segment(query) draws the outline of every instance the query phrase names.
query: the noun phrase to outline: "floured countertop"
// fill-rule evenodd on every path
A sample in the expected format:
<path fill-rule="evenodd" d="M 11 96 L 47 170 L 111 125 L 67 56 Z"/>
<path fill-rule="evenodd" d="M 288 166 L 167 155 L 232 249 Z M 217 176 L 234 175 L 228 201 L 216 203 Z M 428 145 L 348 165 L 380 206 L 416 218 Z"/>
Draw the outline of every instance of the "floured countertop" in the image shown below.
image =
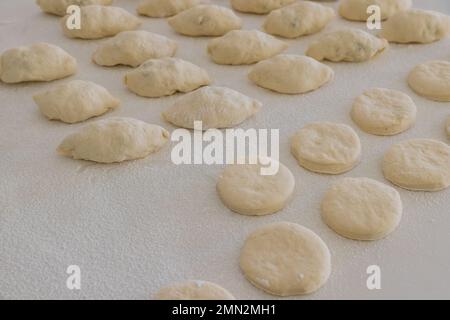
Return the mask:
<path fill-rule="evenodd" d="M 207 38 L 190 38 L 175 34 L 164 19 L 143 18 L 143 29 L 168 36 L 180 43 L 177 56 L 206 68 L 217 85 L 226 86 L 258 99 L 264 104 L 262 112 L 243 124 L 242 128 L 280 128 L 280 160 L 294 172 L 297 183 L 293 198 L 285 210 L 271 216 L 247 217 L 230 212 L 219 200 L 214 186 L 223 166 L 174 166 L 170 160 L 171 146 L 143 160 L 114 165 L 100 165 L 57 156 L 55 149 L 64 137 L 80 128 L 83 124 L 71 125 L 45 120 L 31 98 L 35 93 L 74 79 L 90 80 L 104 86 L 123 102 L 118 110 L 103 117 L 128 116 L 163 126 L 169 130 L 174 129 L 159 116 L 178 96 L 156 99 L 140 98 L 128 91 L 121 81 L 127 67 L 105 68 L 94 65 L 90 56 L 101 41 L 71 40 L 63 36 L 57 17 L 43 14 L 33 0 L 0 0 L 0 50 L 41 41 L 59 45 L 77 58 L 80 68 L 76 76 L 56 82 L 13 85 L 0 84 L 0 299 L 149 299 L 161 286 L 188 279 L 208 280 L 223 286 L 240 299 L 267 299 L 272 297 L 253 287 L 243 276 L 238 265 L 240 250 L 247 235 L 260 226 L 276 221 L 288 221 L 305 225 L 322 237 L 331 250 L 333 267 L 330 279 L 320 291 L 302 299 L 375 298 L 450 298 L 450 190 L 434 193 L 412 192 L 399 189 L 404 205 L 403 219 L 398 229 L 383 241 L 361 242 L 344 239 L 329 229 L 320 218 L 320 201 L 331 183 L 342 177 L 368 177 L 387 183 L 381 173 L 381 157 L 391 144 L 410 138 L 432 138 L 449 143 L 444 128 L 450 112 L 450 103 L 431 102 L 414 94 L 405 81 L 409 71 L 418 64 L 433 59 L 450 60 L 450 39 L 427 45 L 395 45 L 374 60 L 361 64 L 327 63 L 337 73 L 334 82 L 310 94 L 292 96 L 276 94 L 253 85 L 246 76 L 251 66 L 219 66 L 211 62 L 206 52 Z M 306 123 L 323 120 L 349 124 L 359 133 L 363 147 L 363 160 L 357 168 L 341 176 L 317 175 L 299 167 L 289 151 L 289 137 Z M 349 112 L 354 98 L 370 87 L 383 87 L 400 90 L 410 95 L 418 105 L 418 124 L 412 129 L 395 137 L 377 137 L 362 132 L 350 119 Z M 382 289 L 370 291 L 366 286 L 366 268 L 370 265 L 381 266 Z M 66 286 L 68 265 L 78 265 L 81 269 L 81 290 L 70 291 Z M 450 3 L 446 0 L 414 0 L 415 6 L 450 13 Z M 289 41 L 288 53 L 302 54 L 316 35 Z M 239 14 L 244 20 L 244 29 L 260 28 L 265 16 Z M 365 28 L 365 23 L 352 23 L 338 18 L 326 28 L 332 30 L 343 26 Z M 114 0 L 115 4 L 135 13 L 139 0 Z M 215 1 L 228 7 L 228 0 Z M 336 8 L 337 3 L 326 3 Z"/>

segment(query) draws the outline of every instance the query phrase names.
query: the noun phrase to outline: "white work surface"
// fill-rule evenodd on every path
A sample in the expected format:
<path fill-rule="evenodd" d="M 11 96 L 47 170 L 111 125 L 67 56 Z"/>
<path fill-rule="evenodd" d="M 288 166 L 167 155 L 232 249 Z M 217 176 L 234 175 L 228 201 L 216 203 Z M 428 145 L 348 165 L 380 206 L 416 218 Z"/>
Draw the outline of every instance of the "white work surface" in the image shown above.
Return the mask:
<path fill-rule="evenodd" d="M 77 58 L 80 69 L 74 77 L 50 83 L 35 83 L 0 86 L 0 299 L 149 299 L 162 286 L 189 279 L 210 280 L 225 287 L 239 299 L 266 299 L 275 298 L 253 287 L 244 277 L 239 268 L 240 249 L 249 233 L 261 226 L 276 221 L 288 221 L 301 224 L 315 231 L 328 245 L 332 255 L 332 274 L 324 287 L 314 294 L 298 299 L 450 298 L 450 190 L 434 193 L 411 192 L 397 188 L 404 203 L 403 218 L 397 230 L 385 239 L 373 242 L 359 242 L 341 238 L 323 223 L 320 216 L 320 202 L 329 185 L 341 177 L 367 177 L 388 183 L 381 173 L 381 160 L 389 145 L 410 138 L 430 138 L 448 142 L 444 129 L 444 122 L 450 114 L 450 103 L 432 102 L 418 96 L 407 87 L 406 76 L 415 65 L 433 59 L 450 59 L 450 39 L 427 45 L 392 45 L 388 51 L 366 63 L 326 63 L 335 70 L 335 80 L 317 91 L 304 95 L 280 95 L 253 85 L 246 77 L 251 66 L 219 66 L 211 62 L 206 52 L 207 38 L 190 38 L 175 34 L 164 19 L 143 18 L 142 29 L 165 35 L 179 42 L 177 56 L 206 68 L 216 84 L 238 90 L 264 103 L 262 111 L 239 127 L 246 128 L 280 128 L 280 160 L 292 170 L 297 183 L 292 200 L 286 208 L 277 214 L 263 217 L 247 217 L 230 212 L 219 200 L 214 186 L 223 166 L 174 166 L 170 159 L 171 145 L 143 160 L 113 165 L 102 165 L 59 157 L 54 150 L 66 135 L 80 129 L 84 124 L 70 125 L 49 121 L 40 114 L 32 99 L 33 94 L 74 79 L 90 80 L 104 86 L 123 102 L 119 109 L 102 117 L 127 116 L 175 129 L 160 118 L 160 113 L 181 95 L 153 100 L 137 97 L 123 85 L 122 77 L 129 67 L 103 68 L 91 63 L 91 55 L 100 41 L 71 40 L 63 36 L 57 17 L 43 14 L 32 0 L 1 0 L 0 5 L 0 52 L 12 47 L 44 41 L 59 45 Z M 340 176 L 316 175 L 299 167 L 289 151 L 289 136 L 311 121 L 334 121 L 351 125 L 359 133 L 363 148 L 362 163 L 352 171 Z M 418 123 L 413 129 L 393 137 L 379 137 L 363 133 L 350 119 L 349 112 L 354 98 L 370 87 L 383 87 L 400 90 L 410 95 L 418 105 Z M 381 266 L 382 289 L 370 291 L 366 287 L 366 268 L 370 265 Z M 66 288 L 66 269 L 70 264 L 81 267 L 81 291 Z M 450 13 L 449 0 L 414 0 L 415 6 Z M 315 35 L 289 41 L 288 53 L 303 54 Z M 245 29 L 260 28 L 265 16 L 239 14 L 243 19 Z M 336 18 L 325 31 L 345 26 L 365 29 L 365 23 L 353 23 Z M 134 12 L 139 0 L 114 0 L 116 5 Z M 215 1 L 228 7 L 228 1 Z"/>

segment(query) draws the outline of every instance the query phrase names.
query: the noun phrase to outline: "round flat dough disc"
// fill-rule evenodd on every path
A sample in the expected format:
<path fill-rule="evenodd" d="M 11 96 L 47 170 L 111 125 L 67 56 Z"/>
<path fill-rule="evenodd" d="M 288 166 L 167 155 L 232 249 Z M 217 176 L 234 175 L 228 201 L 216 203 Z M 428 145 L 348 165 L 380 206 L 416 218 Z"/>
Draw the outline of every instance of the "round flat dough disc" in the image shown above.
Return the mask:
<path fill-rule="evenodd" d="M 411 72 L 408 78 L 409 86 L 418 94 L 432 100 L 446 102 L 450 102 L 450 62 L 446 61 L 430 61 L 423 64 L 416 66 Z"/>
<path fill-rule="evenodd" d="M 155 296 L 155 300 L 234 300 L 233 295 L 223 288 L 213 283 L 205 281 L 194 280 L 190 280 L 185 282 L 177 283 L 167 287 L 161 289 Z"/>
<path fill-rule="evenodd" d="M 408 129 L 413 126 L 416 120 L 417 109 L 413 100 L 407 95 L 399 91 L 379 88 L 374 88 L 365 92 L 355 100 L 351 114 L 352 118 L 357 125 L 364 131 L 371 134 L 385 136 L 398 134 Z"/>
<path fill-rule="evenodd" d="M 314 172 L 329 174 L 340 174 L 348 171 L 355 167 L 359 162 L 361 154 L 361 146 L 359 138 L 354 130 L 350 127 L 346 125 L 326 122 L 319 122 L 307 125 L 296 133 L 291 142 L 291 151 L 294 156 L 302 167 Z"/>
<path fill-rule="evenodd" d="M 366 178 L 344 178 L 335 183 L 326 194 L 321 204 L 322 216 L 325 223 L 332 229 L 339 234 L 350 239 L 361 240 L 377 240 L 383 238 L 393 231 L 398 225 L 400 221 L 402 213 L 402 204 L 399 193 L 393 188 L 377 181 Z"/>
<path fill-rule="evenodd" d="M 217 185 L 217 189 L 222 202 L 230 209 L 235 212 L 245 215 L 265 215 L 274 213 L 280 210 L 285 206 L 293 191 L 295 186 L 295 180 L 293 175 L 287 167 L 278 162 L 274 162 L 279 166 L 278 172 L 273 175 L 262 175 L 262 168 L 268 167 L 260 163 L 256 164 L 235 164 L 227 166 L 219 178 Z"/>
<path fill-rule="evenodd" d="M 264 226 L 250 235 L 246 241 L 241 253 L 240 266 L 246 277 L 252 284 L 268 293 L 279 296 L 289 296 L 306 294 L 314 292 L 324 285 L 330 275 L 331 267 L 330 253 L 325 243 L 312 231 L 295 223 L 279 222 Z"/>
<path fill-rule="evenodd" d="M 406 189 L 416 191 L 437 191 L 442 190 L 450 186 L 450 146 L 442 142 L 428 139 L 416 139 L 401 142 L 391 147 L 384 156 L 383 165 L 383 171 L 386 179 L 399 186 Z"/>

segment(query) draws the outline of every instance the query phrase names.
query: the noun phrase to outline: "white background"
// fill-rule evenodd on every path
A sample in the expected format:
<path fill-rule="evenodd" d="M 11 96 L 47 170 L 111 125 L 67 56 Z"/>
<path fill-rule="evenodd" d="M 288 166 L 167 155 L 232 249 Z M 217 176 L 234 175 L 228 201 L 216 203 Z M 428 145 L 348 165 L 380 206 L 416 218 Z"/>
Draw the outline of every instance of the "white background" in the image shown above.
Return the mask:
<path fill-rule="evenodd" d="M 149 299 L 161 286 L 188 279 L 209 280 L 222 285 L 240 299 L 264 299 L 273 297 L 255 288 L 246 281 L 238 266 L 240 249 L 247 235 L 260 226 L 276 221 L 296 222 L 314 230 L 328 245 L 332 254 L 333 269 L 330 279 L 320 291 L 302 299 L 370 298 L 450 298 L 450 190 L 436 193 L 411 192 L 399 189 L 404 205 L 403 219 L 398 229 L 386 239 L 374 242 L 360 242 L 344 239 L 333 232 L 321 221 L 319 208 L 321 199 L 330 184 L 340 178 L 311 173 L 299 167 L 289 152 L 289 137 L 308 122 L 325 120 L 346 123 L 356 129 L 363 143 L 363 157 L 360 166 L 343 176 L 355 177 L 364 176 L 384 181 L 380 166 L 383 154 L 391 144 L 410 138 L 431 138 L 448 142 L 444 129 L 444 121 L 450 114 L 450 104 L 429 101 L 414 94 L 407 86 L 405 78 L 414 66 L 431 59 L 450 60 L 450 39 L 427 45 L 395 45 L 371 62 L 356 64 L 328 63 L 337 73 L 334 82 L 310 94 L 289 96 L 276 94 L 254 86 L 246 77 L 250 67 L 219 66 L 212 63 L 206 53 L 207 38 L 190 38 L 176 35 L 163 19 L 143 18 L 143 29 L 166 35 L 180 43 L 177 56 L 206 68 L 216 84 L 236 89 L 263 102 L 263 110 L 240 127 L 245 128 L 280 128 L 281 148 L 280 160 L 294 172 L 297 184 L 291 203 L 281 213 L 259 218 L 242 216 L 231 212 L 221 204 L 214 187 L 222 166 L 175 166 L 170 163 L 170 146 L 143 160 L 114 165 L 101 165 L 59 157 L 54 150 L 66 135 L 79 129 L 83 124 L 71 125 L 45 120 L 31 99 L 33 94 L 74 79 L 90 80 L 104 86 L 123 102 L 118 110 L 105 116 L 128 116 L 161 125 L 170 130 L 175 129 L 161 120 L 160 115 L 178 96 L 156 99 L 139 98 L 126 89 L 121 80 L 127 67 L 103 68 L 91 63 L 91 55 L 100 41 L 71 40 L 62 35 L 58 17 L 43 14 L 32 0 L 1 0 L 0 5 L 0 52 L 12 47 L 44 41 L 59 45 L 77 58 L 80 68 L 76 76 L 53 83 L 35 83 L 15 85 L 0 84 L 0 297 L 11 299 Z M 362 132 L 350 121 L 349 112 L 353 99 L 365 90 L 374 86 L 398 89 L 412 96 L 418 107 L 418 123 L 412 130 L 394 137 L 377 137 Z M 382 272 L 382 291 L 369 291 L 366 287 L 366 267 L 373 264 L 380 265 Z M 66 288 L 66 267 L 73 264 L 80 265 L 82 273 L 82 290 L 73 292 Z M 415 6 L 450 13 L 448 0 L 414 0 Z M 289 53 L 303 54 L 315 35 L 289 41 Z M 265 17 L 239 14 L 244 20 L 244 29 L 260 28 Z M 365 24 L 348 22 L 338 18 L 327 27 L 327 31 L 345 26 L 365 29 Z M 138 0 L 115 0 L 115 4 L 135 13 Z M 218 3 L 228 5 L 227 0 Z"/>

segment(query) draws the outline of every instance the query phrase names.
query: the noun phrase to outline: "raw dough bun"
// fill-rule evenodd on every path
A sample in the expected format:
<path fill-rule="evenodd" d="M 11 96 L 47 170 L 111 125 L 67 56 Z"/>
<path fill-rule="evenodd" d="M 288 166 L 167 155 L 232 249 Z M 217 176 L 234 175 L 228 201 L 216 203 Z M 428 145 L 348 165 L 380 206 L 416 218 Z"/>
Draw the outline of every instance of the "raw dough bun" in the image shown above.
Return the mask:
<path fill-rule="evenodd" d="M 91 5 L 87 6 L 81 7 L 81 29 L 77 29 L 69 30 L 66 25 L 66 21 L 71 16 L 67 15 L 60 21 L 65 35 L 70 38 L 93 39 L 98 39 L 115 35 L 123 31 L 128 31 L 137 29 L 141 25 L 141 21 L 135 16 L 123 9 L 118 7 L 110 7 L 95 5 Z"/>
<path fill-rule="evenodd" d="M 236 126 L 255 114 L 261 109 L 261 103 L 234 90 L 222 87 L 204 87 L 179 98 L 167 111 L 162 114 L 165 120 L 176 126 L 190 129 L 194 129 L 194 121 L 202 121 L 203 129 L 205 130 L 213 128 L 228 128 Z"/>
<path fill-rule="evenodd" d="M 185 282 L 177 283 L 162 289 L 155 295 L 155 300 L 235 300 L 234 296 L 225 289 L 213 283 L 205 281 L 194 280 L 190 280 Z"/>
<path fill-rule="evenodd" d="M 367 21 L 371 14 L 366 13 L 369 6 L 376 5 L 380 7 L 381 11 L 381 19 L 385 20 L 389 18 L 398 12 L 407 10 L 411 8 L 412 4 L 411 0 L 340 0 L 339 13 L 344 18 L 353 21 Z"/>
<path fill-rule="evenodd" d="M 306 56 L 282 54 L 261 62 L 254 66 L 249 74 L 249 78 L 259 86 L 268 89 L 281 93 L 292 94 L 297 94 L 309 92 L 317 89 L 330 81 L 334 78 L 334 73 L 332 69 L 326 65 Z"/>
<path fill-rule="evenodd" d="M 407 130 L 415 124 L 417 111 L 414 101 L 407 95 L 399 91 L 379 88 L 374 88 L 365 92 L 355 100 L 351 113 L 353 121 L 364 131 L 371 134 L 383 136 L 395 135 Z"/>
<path fill-rule="evenodd" d="M 142 0 L 138 6 L 137 11 L 140 15 L 143 15 L 155 18 L 159 18 L 170 17 L 175 15 L 181 12 L 200 4 L 204 4 L 210 2 L 207 0 Z"/>
<path fill-rule="evenodd" d="M 146 97 L 161 97 L 175 94 L 177 92 L 190 92 L 202 86 L 209 85 L 211 82 L 209 75 L 205 70 L 189 62 L 176 58 L 165 58 L 161 59 L 155 59 L 149 60 L 144 63 L 138 68 L 127 73 L 124 79 L 125 83 L 130 90 L 138 95 Z"/>
<path fill-rule="evenodd" d="M 60 85 L 55 88 L 43 93 L 35 95 L 33 98 L 35 102 L 39 107 L 40 111 L 50 120 L 59 120 L 68 123 L 74 123 L 81 122 L 93 117 L 101 115 L 118 107 L 120 101 L 114 97 L 104 88 L 94 83 L 85 81 L 76 80 L 65 84 Z"/>
<path fill-rule="evenodd" d="M 167 57 L 173 57 L 177 50 L 177 43 L 164 36 L 145 31 L 140 30 L 136 31 L 124 31 L 103 43 L 98 47 L 93 56 L 93 60 L 96 64 L 104 66 L 126 65 L 136 67 L 150 59 L 157 59 Z"/>
<path fill-rule="evenodd" d="M 247 239 L 241 253 L 240 266 L 248 280 L 255 286 L 271 294 L 279 296 L 292 296 L 312 293 L 322 287 L 328 279 L 331 271 L 331 257 L 327 246 L 320 237 L 310 230 L 298 224 L 286 222 L 279 222 L 264 226 L 251 234 Z"/>
<path fill-rule="evenodd" d="M 450 186 L 450 147 L 444 143 L 439 141 L 428 139 L 415 139 L 401 142 L 391 147 L 384 156 L 383 165 L 383 170 L 385 178 L 394 184 L 405 189 L 416 191 L 440 191 Z"/>
<path fill-rule="evenodd" d="M 400 222 L 402 214 L 402 203 L 399 193 L 393 188 L 377 181 L 366 178 L 344 178 L 335 183 L 326 194 L 322 202 L 321 208 L 323 220 L 329 227 L 342 236 L 356 240 L 377 240 L 385 237 L 390 233 L 394 231 Z"/>
<path fill-rule="evenodd" d="M 57 150 L 60 155 L 77 159 L 87 160 L 102 163 L 114 163 L 144 158 L 157 151 L 169 141 L 169 132 L 159 126 L 148 124 L 142 121 L 130 118 L 109 118 L 91 123 L 82 128 L 78 133 L 71 134 L 63 140 Z"/>
<path fill-rule="evenodd" d="M 231 10 L 227 8 L 215 5 L 199 5 L 184 11 L 168 19 L 169 25 L 177 32 L 183 35 L 192 36 L 221 36 L 232 30 L 241 29 L 242 25 L 241 19 Z"/>
<path fill-rule="evenodd" d="M 358 136 L 352 128 L 344 124 L 331 123 L 327 122 L 317 122 L 307 125 L 296 133 L 292 139 L 291 144 L 291 152 L 301 166 L 311 171 L 326 174 L 340 174 L 348 171 L 352 169 L 359 163 L 361 155 L 361 144 Z"/>
<path fill-rule="evenodd" d="M 241 12 L 249 13 L 264 14 L 268 13 L 273 10 L 278 9 L 284 6 L 291 4 L 297 0 L 231 0 L 231 4 L 234 9 Z"/>
<path fill-rule="evenodd" d="M 306 55 L 311 57 L 319 61 L 323 60 L 327 60 L 335 62 L 345 61 L 346 62 L 361 62 L 369 60 L 379 53 L 385 50 L 389 45 L 387 41 L 376 37 L 364 31 L 357 29 L 345 29 L 326 34 L 320 37 L 310 45 L 306 53 Z"/>
<path fill-rule="evenodd" d="M 387 21 L 383 23 L 383 28 L 380 34 L 380 36 L 386 39 L 390 42 L 405 43 L 430 43 L 441 39 L 449 35 L 450 29 L 450 20 L 448 16 L 435 11 L 431 11 L 414 9 L 398 12 Z"/>
<path fill-rule="evenodd" d="M 265 165 L 259 164 L 235 164 L 227 166 L 219 178 L 217 185 L 217 190 L 222 201 L 230 210 L 244 215 L 257 216 L 272 214 L 281 210 L 284 208 L 294 189 L 295 185 L 295 180 L 293 175 L 287 167 L 280 163 L 278 172 L 274 175 L 261 175 L 261 169 Z M 270 159 L 272 162 L 277 160 Z"/>
<path fill-rule="evenodd" d="M 67 13 L 67 8 L 72 5 L 82 6 L 91 5 L 110 5 L 112 2 L 112 0 L 37 0 L 37 3 L 44 12 L 60 16 L 65 16 Z"/>
<path fill-rule="evenodd" d="M 211 40 L 208 45 L 208 52 L 215 63 L 227 65 L 237 65 L 252 64 L 267 59 L 280 53 L 288 47 L 287 43 L 279 40 L 265 33 L 255 30 L 235 30 L 228 33 L 222 37 Z"/>
<path fill-rule="evenodd" d="M 287 38 L 295 38 L 316 33 L 320 31 L 335 17 L 335 13 L 333 9 L 319 4 L 308 1 L 303 1 L 271 12 L 266 19 L 263 26 L 266 32 L 273 35 L 281 36 Z"/>
<path fill-rule="evenodd" d="M 67 77 L 76 73 L 77 65 L 76 59 L 59 47 L 45 43 L 38 43 L 30 46 L 26 46 L 10 49 L 4 52 L 0 57 L 0 79 L 6 83 L 16 83 L 32 81 L 51 81 Z"/>
<path fill-rule="evenodd" d="M 414 68 L 409 75 L 408 80 L 409 86 L 418 94 L 432 100 L 446 102 L 450 102 L 450 62 L 444 61 L 429 61 Z"/>

